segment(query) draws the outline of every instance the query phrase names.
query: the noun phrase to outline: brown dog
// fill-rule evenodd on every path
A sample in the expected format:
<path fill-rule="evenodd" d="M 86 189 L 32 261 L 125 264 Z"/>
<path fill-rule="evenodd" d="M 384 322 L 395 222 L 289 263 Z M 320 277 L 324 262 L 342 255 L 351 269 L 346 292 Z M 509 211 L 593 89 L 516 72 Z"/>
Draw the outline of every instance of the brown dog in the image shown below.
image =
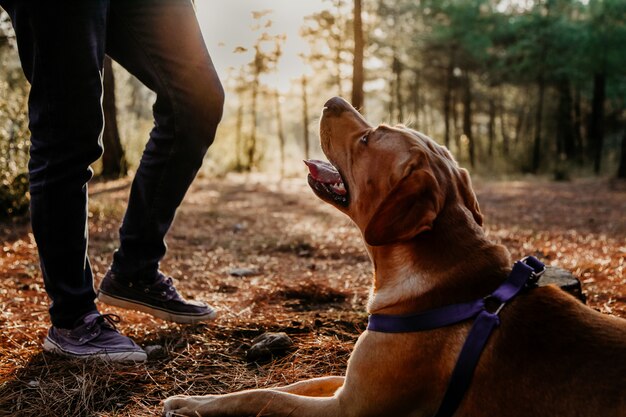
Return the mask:
<path fill-rule="evenodd" d="M 471 300 L 490 294 L 508 275 L 512 262 L 506 249 L 487 240 L 482 228 L 482 217 L 466 170 L 459 168 L 447 150 L 424 135 L 403 127 L 372 126 L 342 98 L 328 100 L 321 121 L 321 147 L 332 164 L 309 160 L 309 183 L 317 195 L 349 216 L 361 231 L 376 272 L 367 311 L 378 314 L 406 314 Z M 500 311 L 501 326 L 494 331 L 482 354 L 471 383 L 455 416 L 626 417 L 626 321 L 595 312 L 556 287 L 546 286 L 521 294 Z M 165 401 L 165 415 L 205 416 L 364 417 L 433 416 L 438 409 L 460 351 L 471 326 L 471 321 L 428 331 L 395 334 L 366 331 L 359 338 L 349 362 L 346 376 L 312 379 L 281 388 L 252 390 L 220 396 L 172 397 Z"/>

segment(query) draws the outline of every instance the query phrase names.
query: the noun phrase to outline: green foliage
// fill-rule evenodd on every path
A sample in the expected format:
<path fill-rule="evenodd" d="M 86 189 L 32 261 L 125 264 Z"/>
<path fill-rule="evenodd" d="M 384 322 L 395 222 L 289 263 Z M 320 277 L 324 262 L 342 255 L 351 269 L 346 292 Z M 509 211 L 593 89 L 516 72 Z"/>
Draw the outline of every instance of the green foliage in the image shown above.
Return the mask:
<path fill-rule="evenodd" d="M 492 38 L 491 33 L 494 29 L 492 15 L 488 2 L 484 0 L 474 0 L 472 1 L 431 1 L 425 3 L 424 14 L 426 19 L 430 20 L 432 27 L 431 31 L 427 38 L 427 42 L 435 46 L 451 48 L 457 50 L 460 56 L 460 64 L 465 67 L 482 67 L 489 61 L 489 51 L 492 45 Z"/>
<path fill-rule="evenodd" d="M 586 20 L 587 41 L 585 47 L 590 59 L 586 61 L 588 71 L 599 71 L 611 74 L 624 74 L 624 64 L 626 60 L 624 49 L 626 42 L 626 3 L 622 0 L 589 0 L 589 15 Z"/>
<path fill-rule="evenodd" d="M 385 28 L 386 33 L 375 37 L 376 50 L 410 51 L 409 56 L 396 53 L 405 64 L 404 73 L 398 74 L 395 65 L 377 76 L 395 79 L 390 84 L 407 78 L 406 68 L 418 73 L 427 86 L 419 92 L 418 105 L 412 104 L 417 93 L 405 89 L 403 94 L 388 98 L 394 106 L 412 106 L 414 119 L 421 123 L 419 127 L 436 138 L 443 137 L 447 140 L 451 130 L 453 152 L 463 160 L 467 144 L 473 146 L 472 131 L 475 135 L 479 169 L 494 167 L 492 153 L 503 157 L 519 171 L 530 162 L 519 155 L 534 153 L 533 168 L 545 171 L 571 165 L 586 166 L 592 159 L 591 154 L 599 152 L 615 166 L 615 139 L 605 143 L 611 149 L 602 149 L 602 141 L 589 132 L 588 121 L 591 117 L 594 75 L 600 74 L 606 78 L 606 116 L 602 121 L 608 135 L 619 136 L 626 125 L 626 64 L 626 3 L 622 0 L 537 0 L 530 2 L 509 2 L 494 0 L 423 0 L 419 2 L 383 0 L 379 1 L 377 26 Z M 464 127 L 460 126 L 460 113 L 464 115 Z M 472 127 L 468 134 L 468 117 Z M 459 140 L 459 135 L 471 141 Z"/>

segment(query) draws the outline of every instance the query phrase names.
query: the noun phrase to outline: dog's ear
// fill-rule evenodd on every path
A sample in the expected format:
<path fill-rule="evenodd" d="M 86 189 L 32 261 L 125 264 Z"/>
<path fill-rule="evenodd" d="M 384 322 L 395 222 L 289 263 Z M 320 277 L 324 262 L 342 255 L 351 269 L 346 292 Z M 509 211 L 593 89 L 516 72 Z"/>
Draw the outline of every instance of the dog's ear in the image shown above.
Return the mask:
<path fill-rule="evenodd" d="M 457 188 L 459 192 L 463 202 L 467 209 L 471 212 L 474 219 L 479 226 L 483 226 L 483 216 L 480 210 L 479 204 L 473 189 L 468 171 L 463 168 L 459 168 L 459 179 Z"/>
<path fill-rule="evenodd" d="M 418 160 L 409 163 L 399 181 L 394 186 L 377 208 L 368 223 L 364 233 L 364 239 L 370 246 L 380 246 L 411 239 L 418 234 L 431 229 L 434 221 L 442 207 L 445 196 L 438 182 L 429 165 L 426 157 L 422 155 Z"/>
<path fill-rule="evenodd" d="M 480 210 L 478 202 L 472 186 L 469 174 L 467 170 L 459 167 L 457 163 L 447 148 L 438 146 L 437 151 L 446 159 L 451 162 L 453 171 L 456 178 L 457 189 L 460 198 L 465 207 L 470 211 L 475 221 L 479 226 L 483 226 L 483 216 Z"/>

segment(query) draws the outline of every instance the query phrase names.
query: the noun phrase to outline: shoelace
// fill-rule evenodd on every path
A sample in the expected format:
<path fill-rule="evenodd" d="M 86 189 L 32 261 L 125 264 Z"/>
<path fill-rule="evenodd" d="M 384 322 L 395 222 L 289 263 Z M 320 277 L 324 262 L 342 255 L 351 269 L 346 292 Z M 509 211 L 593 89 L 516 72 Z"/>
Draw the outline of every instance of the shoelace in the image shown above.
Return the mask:
<path fill-rule="evenodd" d="M 158 274 L 158 278 L 155 284 L 155 287 L 163 288 L 163 291 L 161 293 L 162 296 L 166 296 L 169 299 L 175 298 L 178 295 L 174 286 L 174 278 L 165 275 L 159 271 Z"/>
<path fill-rule="evenodd" d="M 91 331 L 98 325 L 103 325 L 117 331 L 117 326 L 116 324 L 121 322 L 121 318 L 117 314 L 108 314 L 102 314 L 98 316 L 86 327 L 87 331 Z"/>
<path fill-rule="evenodd" d="M 167 300 L 177 299 L 181 298 L 174 286 L 176 281 L 171 277 L 164 274 L 160 271 L 157 271 L 156 279 L 138 280 L 139 288 L 143 287 L 143 292 L 147 293 L 159 294 Z M 130 287 L 133 287 L 135 283 L 131 281 L 121 281 Z"/>

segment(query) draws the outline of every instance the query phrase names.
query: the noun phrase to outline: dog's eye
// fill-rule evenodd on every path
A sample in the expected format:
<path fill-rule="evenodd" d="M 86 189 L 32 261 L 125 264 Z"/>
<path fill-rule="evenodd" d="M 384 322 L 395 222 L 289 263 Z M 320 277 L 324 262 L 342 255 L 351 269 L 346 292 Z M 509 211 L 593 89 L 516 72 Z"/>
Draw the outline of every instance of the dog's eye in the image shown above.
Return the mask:
<path fill-rule="evenodd" d="M 368 143 L 369 133 L 364 134 L 360 139 L 360 142 L 364 144 L 367 144 Z"/>

